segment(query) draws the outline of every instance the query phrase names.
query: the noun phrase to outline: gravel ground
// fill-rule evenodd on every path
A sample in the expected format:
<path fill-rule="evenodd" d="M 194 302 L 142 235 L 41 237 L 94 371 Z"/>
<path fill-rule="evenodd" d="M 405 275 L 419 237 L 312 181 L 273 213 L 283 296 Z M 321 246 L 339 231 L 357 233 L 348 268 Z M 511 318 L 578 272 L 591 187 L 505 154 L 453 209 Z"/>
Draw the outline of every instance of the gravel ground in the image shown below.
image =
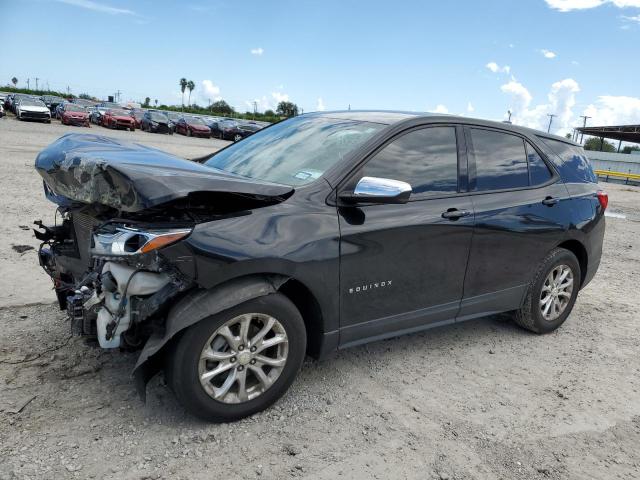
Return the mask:
<path fill-rule="evenodd" d="M 4 208 L 0 247 L 2 307 L 0 314 L 0 478 L 94 478 L 133 479 L 156 478 L 234 478 L 391 479 L 640 479 L 640 347 L 636 289 L 640 284 L 640 188 L 607 184 L 611 209 L 627 218 L 608 218 L 604 257 L 597 277 L 579 296 L 575 309 L 562 329 L 541 337 L 522 330 L 503 317 L 491 317 L 343 351 L 322 362 L 307 361 L 289 393 L 271 409 L 233 424 L 209 425 L 187 416 L 158 376 L 149 384 L 147 404 L 139 402 L 129 376 L 137 355 L 99 350 L 70 335 L 62 314 L 50 303 L 16 306 L 17 302 L 52 302 L 53 295 L 39 273 L 33 250 L 17 255 L 10 243 L 34 245 L 29 233 L 19 229 L 37 215 L 46 218 L 53 207 L 42 200 L 41 185 L 31 166 L 38 149 L 69 128 L 53 125 L 20 124 L 12 119 L 0 121 L 0 150 L 6 174 L 0 177 L 0 194 Z M 187 156 L 200 154 L 219 146 L 213 141 L 124 132 L 108 134 L 128 137 Z"/>

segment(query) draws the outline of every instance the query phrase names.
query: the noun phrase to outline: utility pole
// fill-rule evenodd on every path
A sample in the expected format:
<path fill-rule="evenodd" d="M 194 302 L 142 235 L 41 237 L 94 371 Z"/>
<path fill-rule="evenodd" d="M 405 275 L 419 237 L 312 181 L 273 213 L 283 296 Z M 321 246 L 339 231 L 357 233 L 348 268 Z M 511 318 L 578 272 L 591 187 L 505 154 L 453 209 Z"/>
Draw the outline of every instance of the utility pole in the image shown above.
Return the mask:
<path fill-rule="evenodd" d="M 118 91 L 114 93 L 114 97 L 116 98 L 116 102 L 119 103 L 120 101 L 120 97 L 122 92 L 120 90 L 116 90 Z"/>
<path fill-rule="evenodd" d="M 27 81 L 27 88 L 30 89 L 30 78 L 28 78 Z"/>
<path fill-rule="evenodd" d="M 550 118 L 547 132 L 550 133 L 550 129 L 552 124 L 553 118 L 557 115 L 553 114 L 548 114 L 546 115 Z"/>
<path fill-rule="evenodd" d="M 35 77 L 36 87 L 36 92 L 38 89 L 38 83 L 39 77 Z"/>
<path fill-rule="evenodd" d="M 587 119 L 592 118 L 592 117 L 584 115 L 579 117 L 582 118 L 583 118 L 583 128 L 585 128 L 586 127 Z M 580 144 L 584 143 L 583 142 L 584 132 L 581 132 Z"/>
<path fill-rule="evenodd" d="M 511 123 L 512 111 L 510 110 L 508 110 L 507 113 L 508 115 L 508 119 L 507 121 L 510 125 Z"/>
<path fill-rule="evenodd" d="M 67 91 L 67 95 L 70 96 L 70 87 L 68 86 L 66 87 Z"/>
<path fill-rule="evenodd" d="M 254 121 L 257 113 L 257 101 L 254 100 L 253 102 L 254 112 Z"/>

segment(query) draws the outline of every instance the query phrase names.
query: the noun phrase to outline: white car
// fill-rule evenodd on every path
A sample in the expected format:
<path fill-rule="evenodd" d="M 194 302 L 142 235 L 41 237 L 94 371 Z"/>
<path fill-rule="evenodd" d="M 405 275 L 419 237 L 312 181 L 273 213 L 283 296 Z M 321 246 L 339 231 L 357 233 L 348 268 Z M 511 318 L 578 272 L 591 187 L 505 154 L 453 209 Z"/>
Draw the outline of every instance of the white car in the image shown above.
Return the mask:
<path fill-rule="evenodd" d="M 0 118 L 3 117 L 4 117 L 5 113 L 3 105 L 0 102 Z"/>
<path fill-rule="evenodd" d="M 25 120 L 30 119 L 43 121 L 47 123 L 51 123 L 51 113 L 48 107 L 41 100 L 26 98 L 21 98 L 16 106 L 16 117 L 20 120 Z"/>

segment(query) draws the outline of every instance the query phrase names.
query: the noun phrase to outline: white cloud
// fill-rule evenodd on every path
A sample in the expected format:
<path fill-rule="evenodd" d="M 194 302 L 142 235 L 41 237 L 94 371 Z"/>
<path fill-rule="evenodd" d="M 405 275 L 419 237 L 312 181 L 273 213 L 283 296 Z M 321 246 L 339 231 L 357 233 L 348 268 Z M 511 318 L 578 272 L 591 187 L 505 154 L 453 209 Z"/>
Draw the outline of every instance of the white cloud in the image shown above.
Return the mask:
<path fill-rule="evenodd" d="M 289 101 L 289 95 L 281 92 L 272 92 L 271 95 L 274 100 L 276 104 L 282 102 L 282 101 L 287 102 Z"/>
<path fill-rule="evenodd" d="M 624 96 L 600 96 L 597 101 L 593 104 L 588 105 L 583 114 L 592 117 L 588 121 L 590 125 L 600 126 L 607 125 L 637 124 L 640 117 L 640 98 Z"/>
<path fill-rule="evenodd" d="M 200 83 L 202 83 L 202 90 L 200 93 L 203 98 L 207 100 L 214 99 L 215 102 L 220 96 L 220 88 L 213 84 L 212 80 L 204 80 Z"/>
<path fill-rule="evenodd" d="M 574 10 L 579 10 L 595 8 L 605 4 L 612 4 L 619 8 L 632 7 L 636 7 L 640 8 L 640 0 L 545 0 L 549 7 L 564 12 L 568 12 Z"/>
<path fill-rule="evenodd" d="M 467 112 L 469 113 L 473 113 L 475 110 L 475 109 L 471 102 L 468 102 L 467 108 Z"/>
<path fill-rule="evenodd" d="M 250 51 L 251 55 L 262 56 L 264 52 L 264 49 L 260 47 L 252 49 Z"/>
<path fill-rule="evenodd" d="M 136 13 L 131 10 L 113 7 L 89 0 L 56 0 L 58 2 L 82 8 L 102 13 L 106 13 L 112 15 L 136 15 Z"/>
<path fill-rule="evenodd" d="M 557 56 L 555 52 L 545 49 L 541 49 L 540 52 L 545 58 L 552 59 L 556 57 Z"/>
<path fill-rule="evenodd" d="M 435 108 L 431 110 L 433 113 L 448 114 L 449 112 L 448 108 L 444 105 L 442 104 L 438 104 Z"/>
<path fill-rule="evenodd" d="M 318 111 L 325 111 L 325 106 L 322 98 L 320 96 L 317 100 L 317 104 L 316 109 Z"/>
<path fill-rule="evenodd" d="M 486 64 L 486 68 L 493 72 L 494 73 L 502 73 L 509 74 L 510 72 L 510 66 L 508 65 L 500 66 L 495 62 L 490 62 Z"/>
<path fill-rule="evenodd" d="M 578 83 L 570 78 L 553 83 L 547 97 L 549 102 L 532 106 L 533 97 L 526 87 L 514 79 L 506 84 L 502 85 L 501 90 L 512 97 L 512 102 L 510 108 L 512 112 L 512 122 L 521 125 L 546 131 L 548 122 L 548 114 L 556 115 L 553 122 L 552 131 L 559 133 L 564 133 L 571 130 L 575 118 L 573 112 L 576 101 L 576 93 L 580 91 Z"/>
<path fill-rule="evenodd" d="M 633 16 L 623 16 L 622 18 L 629 21 L 640 23 L 640 13 L 639 15 Z"/>

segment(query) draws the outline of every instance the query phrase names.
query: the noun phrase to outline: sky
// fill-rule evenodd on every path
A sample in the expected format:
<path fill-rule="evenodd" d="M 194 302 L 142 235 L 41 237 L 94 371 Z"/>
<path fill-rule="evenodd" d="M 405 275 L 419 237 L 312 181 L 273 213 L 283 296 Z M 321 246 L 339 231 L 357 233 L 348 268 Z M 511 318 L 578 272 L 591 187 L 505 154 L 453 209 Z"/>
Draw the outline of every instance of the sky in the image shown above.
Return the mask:
<path fill-rule="evenodd" d="M 321 110 L 376 109 L 441 112 L 502 121 L 511 109 L 513 123 L 547 130 L 550 113 L 554 115 L 551 131 L 564 134 L 583 122 L 579 115 L 589 115 L 589 126 L 640 122 L 640 0 L 432 0 L 428 1 L 328 0 L 210 0 L 0 0 L 2 60 L 0 67 L 0 85 L 8 84 L 15 75 L 20 86 L 37 85 L 78 94 L 85 92 L 103 98 L 119 90 L 123 101 L 142 101 L 146 96 L 165 104 L 181 104 L 180 77 L 196 82 L 191 100 L 201 105 L 222 98 L 240 111 L 274 109 L 280 100 L 294 101 L 306 112 Z"/>

